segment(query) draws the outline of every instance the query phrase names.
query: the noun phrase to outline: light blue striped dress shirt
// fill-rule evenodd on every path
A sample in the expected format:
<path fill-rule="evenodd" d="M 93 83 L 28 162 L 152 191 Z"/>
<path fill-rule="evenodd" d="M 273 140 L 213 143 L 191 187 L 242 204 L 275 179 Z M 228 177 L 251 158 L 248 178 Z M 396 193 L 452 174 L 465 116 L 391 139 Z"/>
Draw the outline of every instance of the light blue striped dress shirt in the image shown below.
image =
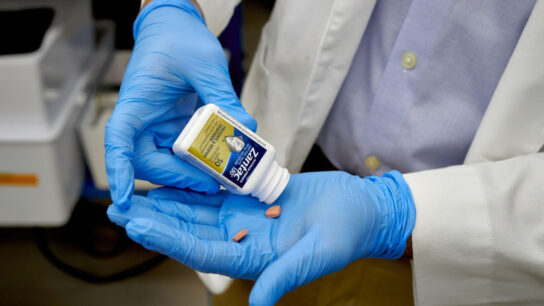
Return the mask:
<path fill-rule="evenodd" d="M 462 163 L 494 91 L 532 11 L 535 1 L 525 0 L 412 0 L 378 0 L 351 67 L 325 124 L 318 138 L 318 143 L 326 155 L 337 168 L 363 176 L 380 174 L 392 169 L 407 172 L 443 167 Z M 411 63 L 400 60 L 408 57 L 407 52 L 415 56 L 415 66 L 409 69 Z"/>

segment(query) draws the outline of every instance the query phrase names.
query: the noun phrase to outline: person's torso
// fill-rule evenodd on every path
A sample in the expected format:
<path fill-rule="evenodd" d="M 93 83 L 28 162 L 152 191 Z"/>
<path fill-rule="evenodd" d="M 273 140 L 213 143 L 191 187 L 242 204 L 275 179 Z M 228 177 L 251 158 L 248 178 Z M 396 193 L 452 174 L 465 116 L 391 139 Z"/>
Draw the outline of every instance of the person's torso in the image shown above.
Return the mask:
<path fill-rule="evenodd" d="M 534 5 L 534 1 L 433 1 L 423 0 L 405 1 L 383 0 L 377 2 L 351 66 L 317 142 L 337 168 L 364 176 L 381 173 L 393 169 L 409 172 L 461 164 L 464 159 L 491 98 L 521 34 Z"/>

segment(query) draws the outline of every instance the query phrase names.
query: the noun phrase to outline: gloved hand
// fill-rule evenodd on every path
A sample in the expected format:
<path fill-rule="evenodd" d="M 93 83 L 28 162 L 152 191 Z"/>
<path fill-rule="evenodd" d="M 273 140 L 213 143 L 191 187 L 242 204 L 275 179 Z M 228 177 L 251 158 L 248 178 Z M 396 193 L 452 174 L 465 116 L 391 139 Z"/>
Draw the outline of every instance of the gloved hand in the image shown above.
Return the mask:
<path fill-rule="evenodd" d="M 135 46 L 123 80 L 118 101 L 106 128 L 105 139 L 107 173 L 113 202 L 123 207 L 128 207 L 133 191 L 135 174 L 139 178 L 159 184 L 190 189 L 202 192 L 213 193 L 219 191 L 219 186 L 215 181 L 192 166 L 173 156 L 168 149 L 182 130 L 189 117 L 193 114 L 196 107 L 203 103 L 214 103 L 252 130 L 256 130 L 256 122 L 243 108 L 233 89 L 229 76 L 227 61 L 220 43 L 207 28 L 204 20 L 195 6 L 188 0 L 155 0 L 146 6 L 140 13 L 134 25 Z"/>
<path fill-rule="evenodd" d="M 369 177 L 364 179 L 342 172 L 320 172 L 292 175 L 286 189 L 274 204 L 281 205 L 283 214 L 276 219 L 267 218 L 264 213 L 268 206 L 249 196 L 230 195 L 224 192 L 213 195 L 207 195 L 175 189 L 163 188 L 150 191 L 148 198 L 135 196 L 130 210 L 120 210 L 112 205 L 108 211 L 110 219 L 121 226 L 125 226 L 128 236 L 147 248 L 165 254 L 199 271 L 223 274 L 237 278 L 258 279 L 250 295 L 250 305 L 272 305 L 284 294 L 323 275 L 337 271 L 358 258 L 373 257 L 394 259 L 402 255 L 415 222 L 415 209 L 409 188 L 399 172 L 392 171 L 381 177 Z M 231 240 L 235 234 L 246 227 L 248 235 L 237 244 Z"/>

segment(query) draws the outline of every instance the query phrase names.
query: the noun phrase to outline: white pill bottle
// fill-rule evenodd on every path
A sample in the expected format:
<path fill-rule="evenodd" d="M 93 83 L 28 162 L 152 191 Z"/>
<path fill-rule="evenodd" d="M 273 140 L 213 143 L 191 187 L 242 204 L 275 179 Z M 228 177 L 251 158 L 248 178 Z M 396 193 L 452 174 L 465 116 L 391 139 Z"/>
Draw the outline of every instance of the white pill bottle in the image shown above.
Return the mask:
<path fill-rule="evenodd" d="M 275 161 L 276 151 L 274 147 L 222 110 L 217 105 L 209 104 L 201 107 L 196 111 L 173 145 L 173 152 L 179 157 L 205 172 L 216 180 L 229 191 L 236 194 L 249 194 L 268 204 L 273 203 L 281 194 L 287 185 L 290 176 L 289 172 Z"/>

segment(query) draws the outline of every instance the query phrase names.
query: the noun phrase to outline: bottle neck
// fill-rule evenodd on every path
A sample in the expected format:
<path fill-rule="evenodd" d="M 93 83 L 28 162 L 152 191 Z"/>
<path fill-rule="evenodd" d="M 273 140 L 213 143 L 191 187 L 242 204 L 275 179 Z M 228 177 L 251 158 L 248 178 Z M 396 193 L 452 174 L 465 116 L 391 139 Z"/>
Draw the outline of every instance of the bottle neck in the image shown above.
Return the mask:
<path fill-rule="evenodd" d="M 251 195 L 256 197 L 262 202 L 269 204 L 273 203 L 281 194 L 287 185 L 290 175 L 288 171 L 284 168 L 280 166 L 275 160 L 271 165 L 261 183 Z"/>

